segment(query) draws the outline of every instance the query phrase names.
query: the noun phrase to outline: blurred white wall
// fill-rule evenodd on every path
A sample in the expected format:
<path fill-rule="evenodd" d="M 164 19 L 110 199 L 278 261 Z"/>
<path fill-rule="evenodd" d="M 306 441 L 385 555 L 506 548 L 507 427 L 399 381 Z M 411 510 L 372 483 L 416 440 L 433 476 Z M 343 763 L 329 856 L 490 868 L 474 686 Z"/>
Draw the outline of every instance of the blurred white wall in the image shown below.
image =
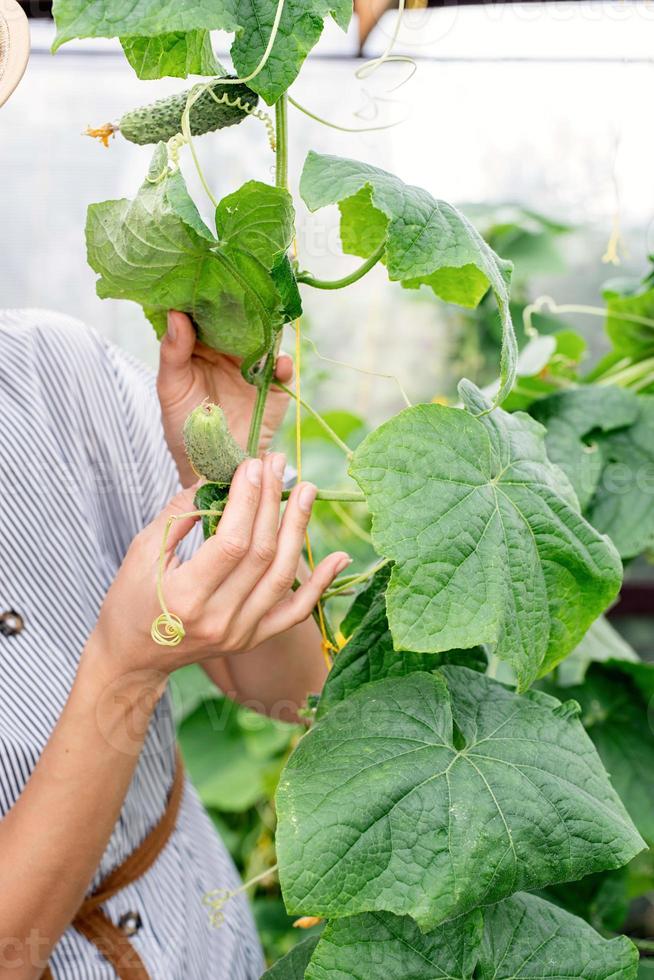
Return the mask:
<path fill-rule="evenodd" d="M 405 118 L 401 127 L 354 135 L 323 127 L 291 109 L 290 165 L 294 184 L 308 148 L 367 160 L 456 203 L 516 201 L 588 229 L 570 247 L 571 273 L 558 281 L 541 284 L 563 302 L 595 300 L 597 284 L 614 272 L 600 261 L 618 208 L 629 252 L 622 271 L 643 271 L 647 251 L 654 251 L 654 130 L 648 119 L 654 77 L 654 2 L 638 2 L 513 5 L 407 13 L 397 49 L 418 56 L 416 75 L 400 88 L 390 91 L 407 73 L 407 65 L 389 65 L 363 82 L 353 76 L 359 62 L 336 55 L 355 51 L 355 31 L 346 38 L 332 25 L 293 89 L 293 96 L 316 113 L 344 126 L 372 125 Z M 154 362 L 157 345 L 137 306 L 96 299 L 93 274 L 85 263 L 83 232 L 86 206 L 94 201 L 134 194 L 144 175 L 151 151 L 117 138 L 107 149 L 80 135 L 85 126 L 117 119 L 123 111 L 184 87 L 181 81 L 139 82 L 113 42 L 77 42 L 50 56 L 51 26 L 33 21 L 33 56 L 20 88 L 0 113 L 0 306 L 48 306 L 79 316 L 143 359 Z M 380 269 L 344 294 L 305 293 L 308 324 L 321 350 L 378 371 L 400 373 L 413 398 L 428 397 L 439 388 L 439 365 L 448 340 L 438 303 L 419 302 L 386 282 Z M 239 127 L 196 141 L 205 171 L 217 197 L 234 189 L 248 178 L 270 179 L 273 162 L 262 124 L 250 119 Z M 341 275 L 357 262 L 338 255 L 337 210 L 309 217 L 300 205 L 298 237 L 301 263 L 323 278 Z M 334 401 L 368 402 L 371 379 L 335 370 Z M 396 18 L 389 13 L 370 40 L 371 53 L 383 51 Z M 210 214 L 188 157 L 183 167 L 203 213 Z M 394 403 L 397 390 L 391 385 L 385 396 Z"/>

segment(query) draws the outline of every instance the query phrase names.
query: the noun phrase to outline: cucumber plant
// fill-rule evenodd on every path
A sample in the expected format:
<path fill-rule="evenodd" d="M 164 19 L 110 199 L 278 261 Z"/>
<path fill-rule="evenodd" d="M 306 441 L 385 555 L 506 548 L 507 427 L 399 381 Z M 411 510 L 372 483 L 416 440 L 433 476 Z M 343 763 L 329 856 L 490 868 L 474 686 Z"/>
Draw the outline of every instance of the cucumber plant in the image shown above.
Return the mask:
<path fill-rule="evenodd" d="M 123 7 L 108 0 L 55 0 L 56 47 L 74 37 L 119 36 L 131 65 L 141 77 L 206 75 L 186 93 L 125 114 L 119 124 L 96 132 L 105 139 L 117 129 L 137 143 L 155 143 L 153 160 L 135 197 L 91 205 L 85 235 L 99 296 L 137 301 L 161 338 L 170 307 L 190 313 L 203 343 L 241 359 L 243 376 L 258 390 L 246 449 L 257 454 L 262 418 L 284 327 L 301 316 L 301 288 L 331 290 L 353 284 L 380 262 L 392 281 L 471 309 L 493 294 L 502 337 L 499 379 L 489 394 L 465 379 L 459 384 L 460 406 L 414 405 L 382 424 L 352 452 L 335 433 L 357 489 L 318 492 L 323 500 L 367 502 L 378 561 L 365 573 L 344 578 L 328 595 L 361 587 L 337 637 L 329 624 L 329 595 L 317 611 L 332 665 L 324 691 L 309 705 L 310 726 L 284 768 L 277 794 L 279 880 L 289 914 L 326 920 L 323 933 L 302 943 L 269 970 L 270 978 L 367 978 L 487 980 L 512 977 L 632 980 L 639 970 L 639 950 L 620 930 L 620 915 L 594 915 L 582 896 L 604 887 L 619 889 L 654 838 L 653 739 L 646 708 L 654 693 L 654 672 L 615 636 L 602 615 L 619 594 L 625 562 L 653 545 L 654 524 L 646 469 L 653 464 L 654 397 L 632 386 L 635 365 L 651 356 L 642 314 L 625 362 L 620 347 L 595 378 L 552 371 L 552 382 L 509 410 L 519 364 L 509 302 L 511 270 L 456 208 L 372 165 L 309 151 L 302 171 L 299 194 L 310 211 L 337 204 L 343 251 L 363 261 L 352 273 L 334 282 L 302 269 L 293 249 L 295 209 L 287 181 L 288 91 L 330 14 L 343 29 L 351 16 L 351 0 L 181 0 L 173 6 L 140 0 Z M 200 169 L 192 138 L 256 116 L 273 125 L 259 98 L 274 111 L 275 184 L 250 181 L 217 200 Z M 236 454 L 230 442 L 211 450 L 216 431 L 199 436 L 208 421 L 222 432 L 220 415 L 203 405 L 186 433 L 204 475 L 212 477 L 197 498 L 207 534 L 214 532 Z M 188 147 L 215 208 L 215 228 L 205 225 L 178 169 L 182 148 Z M 208 38 L 213 28 L 233 32 L 231 77 L 215 62 Z M 184 628 L 160 597 L 163 611 L 152 635 L 161 642 L 178 643 Z M 630 321 L 625 302 L 614 302 L 611 336 L 623 338 L 617 323 Z M 609 475 L 616 465 L 629 472 L 618 493 Z"/>

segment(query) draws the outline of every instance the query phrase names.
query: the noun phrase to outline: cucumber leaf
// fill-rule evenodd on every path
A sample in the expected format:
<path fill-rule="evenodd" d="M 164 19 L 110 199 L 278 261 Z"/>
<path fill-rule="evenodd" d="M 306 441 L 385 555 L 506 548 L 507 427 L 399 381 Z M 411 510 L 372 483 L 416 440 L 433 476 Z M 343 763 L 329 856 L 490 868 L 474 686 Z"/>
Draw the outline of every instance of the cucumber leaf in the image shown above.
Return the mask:
<path fill-rule="evenodd" d="M 472 980 L 478 962 L 483 936 L 483 918 L 479 910 L 457 920 L 455 925 L 447 924 L 429 933 L 423 933 L 411 918 L 376 912 L 357 915 L 330 922 L 324 930 L 305 975 L 307 980 L 361 980 L 382 976 L 387 980 Z"/>
<path fill-rule="evenodd" d="M 494 292 L 499 308 L 503 334 L 500 386 L 497 397 L 499 403 L 507 396 L 515 380 L 518 351 L 509 308 L 509 287 L 512 265 L 499 258 L 480 236 L 464 215 L 447 203 L 434 199 L 426 190 L 405 184 L 397 177 L 365 163 L 311 152 L 307 155 L 299 190 L 310 212 L 337 202 L 341 213 L 341 240 L 345 253 L 367 258 L 381 245 L 385 245 L 384 259 L 390 281 L 398 281 L 407 288 L 417 288 L 423 284 L 430 286 L 435 294 L 446 301 L 469 307 L 476 307 L 490 287 Z"/>
<path fill-rule="evenodd" d="M 220 75 L 225 72 L 214 56 L 209 32 L 205 30 L 195 30 L 186 32 L 179 31 L 151 36 L 132 36 L 120 38 L 125 56 L 139 78 L 148 80 L 166 77 L 176 77 L 185 78 L 191 75 L 204 75 L 209 76 Z"/>
<path fill-rule="evenodd" d="M 633 649 L 613 627 L 604 616 L 600 616 L 591 626 L 571 655 L 558 666 L 557 675 L 557 687 L 570 687 L 582 683 L 591 664 L 595 662 L 605 662 L 609 660 L 615 660 L 639 663 L 640 659 Z"/>
<path fill-rule="evenodd" d="M 293 240 L 295 215 L 292 198 L 288 191 L 251 179 L 233 193 L 226 196 L 220 201 L 216 211 L 216 226 L 221 243 L 248 252 L 269 270 L 285 255 Z"/>
<path fill-rule="evenodd" d="M 62 44 L 75 38 L 94 37 L 126 37 L 132 35 L 149 37 L 177 32 L 188 32 L 200 29 L 234 31 L 238 26 L 232 0 L 178 0 L 173 4 L 163 4 L 158 0 L 138 0 L 117 6 L 113 0 L 54 0 L 52 12 L 58 31 L 52 48 L 55 52 Z"/>
<path fill-rule="evenodd" d="M 590 625 L 618 594 L 623 568 L 612 543 L 580 516 L 575 495 L 563 472 L 546 458 L 543 427 L 523 413 L 509 414 L 500 409 L 482 415 L 490 406 L 476 387 L 466 382 L 459 390 L 473 412 L 431 404 L 406 409 L 370 434 L 355 451 L 349 471 L 364 492 L 373 516 L 372 535 L 376 551 L 395 562 L 387 592 L 387 611 L 396 649 L 437 652 L 495 642 L 495 654 L 514 668 L 522 691 L 574 649 Z"/>
<path fill-rule="evenodd" d="M 389 581 L 391 570 L 391 565 L 387 564 L 378 569 L 357 593 L 343 619 L 340 626 L 340 633 L 348 639 L 360 625 L 379 595 L 385 592 Z"/>
<path fill-rule="evenodd" d="M 385 913 L 369 913 L 331 922 L 325 929 L 305 975 L 308 980 L 362 980 L 382 974 L 386 980 L 512 980 L 519 976 L 536 980 L 577 980 L 636 980 L 639 953 L 626 937 L 606 940 L 580 919 L 533 895 L 520 893 L 482 912 L 474 912 L 425 935 L 410 918 L 401 918 Z"/>
<path fill-rule="evenodd" d="M 654 736 L 648 714 L 649 699 L 639 685 L 639 679 L 645 691 L 654 690 L 654 665 L 648 663 L 628 664 L 626 671 L 620 662 L 610 661 L 605 664 L 595 664 L 588 671 L 583 685 L 566 689 L 565 694 L 577 700 L 582 708 L 582 722 L 593 741 L 616 790 L 642 836 L 650 846 L 654 846 Z"/>
<path fill-rule="evenodd" d="M 615 349 L 619 354 L 638 358 L 654 355 L 654 284 L 651 274 L 641 282 L 614 281 L 607 283 L 603 293 L 607 308 L 606 329 Z"/>
<path fill-rule="evenodd" d="M 593 437 L 596 432 L 608 432 L 629 426 L 635 422 L 639 414 L 638 399 L 633 393 L 618 387 L 590 386 L 578 388 L 553 394 L 532 406 L 531 414 L 547 428 L 546 446 L 548 458 L 563 469 L 575 490 L 582 510 L 588 506 L 597 488 L 605 461 L 600 443 Z"/>
<path fill-rule="evenodd" d="M 260 350 L 271 330 L 278 329 L 284 321 L 283 300 L 267 268 L 252 253 L 229 242 L 220 243 L 202 221 L 179 172 L 160 172 L 161 146 L 156 151 L 150 174 L 134 200 L 123 199 L 91 205 L 88 211 L 86 234 L 89 265 L 100 275 L 97 285 L 98 296 L 133 300 L 141 304 L 160 338 L 166 331 L 166 311 L 172 308 L 188 312 L 195 322 L 200 340 L 215 349 L 240 357 L 248 357 Z"/>
<path fill-rule="evenodd" d="M 638 400 L 639 412 L 636 422 L 628 428 L 598 436 L 597 441 L 606 463 L 595 495 L 588 509 L 588 518 L 597 529 L 611 537 L 623 559 L 633 558 L 654 546 L 654 508 L 652 504 L 652 493 L 654 486 L 654 395 L 639 395 Z"/>
<path fill-rule="evenodd" d="M 126 54 L 133 66 L 143 65 L 144 78 L 160 77 L 152 73 L 164 66 L 176 69 L 164 73 L 179 75 L 191 59 L 195 72 L 205 74 L 209 64 L 209 52 L 199 37 L 208 30 L 219 30 L 236 33 L 231 52 L 234 65 L 241 76 L 251 75 L 263 60 L 272 32 L 279 0 L 179 0 L 174 4 L 161 5 L 160 0 L 139 0 L 118 6 L 110 0 L 53 0 L 53 14 L 57 28 L 53 51 L 74 38 L 93 37 L 120 37 L 127 46 Z M 322 34 L 325 18 L 330 15 L 343 30 L 347 29 L 352 13 L 352 0 L 285 0 L 277 34 L 269 56 L 263 68 L 247 83 L 271 105 L 285 92 L 295 79 L 305 59 Z M 172 36 L 192 34 L 177 51 Z M 150 50 L 144 43 L 146 38 L 155 38 Z"/>
<path fill-rule="evenodd" d="M 375 594 L 366 593 L 366 598 L 370 598 L 370 604 L 355 632 L 337 655 L 321 693 L 317 717 L 321 717 L 333 705 L 343 700 L 364 684 L 387 677 L 398 677 L 421 671 L 429 671 L 445 664 L 459 664 L 484 672 L 487 666 L 487 658 L 482 648 L 476 647 L 466 650 L 453 650 L 438 654 L 395 651 L 386 613 L 385 588 L 388 581 L 387 565 L 372 582 L 377 586 Z"/>
<path fill-rule="evenodd" d="M 300 942 L 263 974 L 261 980 L 303 980 L 307 968 L 320 937 L 316 936 L 311 936 Z"/>
<path fill-rule="evenodd" d="M 301 316 L 303 311 L 301 297 L 294 272 L 288 255 L 284 254 L 271 269 L 271 277 L 281 297 L 283 309 L 283 318 L 285 323 L 296 320 Z"/>
<path fill-rule="evenodd" d="M 207 481 L 200 486 L 195 494 L 194 505 L 197 510 L 222 510 L 229 494 L 230 485 L 211 481 Z M 216 513 L 203 515 L 202 519 L 203 535 L 205 540 L 214 535 L 221 517 Z"/>
<path fill-rule="evenodd" d="M 332 708 L 302 739 L 282 774 L 277 795 L 278 817 L 277 848 L 282 889 L 288 913 L 341 917 L 360 912 L 383 910 L 414 917 L 423 931 L 480 906 L 490 905 L 517 891 L 578 878 L 588 873 L 623 866 L 644 847 L 577 716 L 578 704 L 560 702 L 539 691 L 520 696 L 487 677 L 463 667 L 445 666 L 434 674 L 420 673 L 373 682 Z"/>
<path fill-rule="evenodd" d="M 271 105 L 286 91 L 295 79 L 305 59 L 322 34 L 324 19 L 330 14 L 343 30 L 347 29 L 352 13 L 352 0 L 286 0 L 282 14 L 277 35 L 269 58 L 263 70 L 247 83 Z M 235 14 L 239 24 L 231 51 L 233 62 L 241 77 L 247 76 L 257 67 L 264 55 L 272 31 L 279 0 L 234 0 Z"/>

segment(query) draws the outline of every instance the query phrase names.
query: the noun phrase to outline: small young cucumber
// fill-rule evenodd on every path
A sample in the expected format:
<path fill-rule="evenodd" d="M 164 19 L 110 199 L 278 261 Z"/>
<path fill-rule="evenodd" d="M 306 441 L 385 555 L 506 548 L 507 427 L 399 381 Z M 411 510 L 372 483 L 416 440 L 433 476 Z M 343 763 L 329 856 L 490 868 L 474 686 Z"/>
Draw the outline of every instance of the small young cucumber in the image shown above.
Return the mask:
<path fill-rule="evenodd" d="M 257 104 L 259 96 L 243 84 L 227 85 L 219 81 L 201 95 L 190 110 L 191 135 L 196 136 L 239 123 Z M 124 137 L 133 143 L 148 144 L 167 141 L 181 131 L 183 113 L 186 106 L 189 90 L 124 113 L 117 127 Z"/>
<path fill-rule="evenodd" d="M 208 402 L 204 402 L 190 413 L 184 425 L 183 435 L 186 452 L 190 463 L 197 474 L 207 480 L 221 484 L 229 484 L 238 465 L 247 457 L 235 441 L 229 430 L 224 414 L 219 406 Z"/>

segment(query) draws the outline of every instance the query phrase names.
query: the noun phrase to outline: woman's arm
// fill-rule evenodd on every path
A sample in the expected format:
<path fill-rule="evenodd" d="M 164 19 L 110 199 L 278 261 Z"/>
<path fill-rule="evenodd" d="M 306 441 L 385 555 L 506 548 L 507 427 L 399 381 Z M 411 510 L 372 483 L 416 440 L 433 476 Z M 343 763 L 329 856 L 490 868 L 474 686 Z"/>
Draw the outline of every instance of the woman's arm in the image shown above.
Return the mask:
<path fill-rule="evenodd" d="M 282 635 L 277 636 L 247 653 L 247 656 L 225 657 L 206 662 L 203 666 L 208 675 L 224 694 L 254 710 L 280 720 L 294 722 L 299 720 L 298 713 L 311 693 L 319 694 L 327 677 L 327 669 L 322 651 L 320 631 L 312 617 Z"/>
<path fill-rule="evenodd" d="M 266 644 L 277 631 L 286 631 L 304 620 L 348 558 L 342 552 L 329 556 L 290 598 L 287 591 L 296 569 L 316 487 L 302 483 L 293 492 L 278 530 L 281 488 L 269 460 L 248 460 L 237 470 L 217 534 L 201 546 L 191 560 L 179 565 L 173 553 L 196 519 L 179 517 L 171 526 L 162 587 L 171 610 L 181 618 L 186 634 L 176 647 L 161 647 L 150 636 L 151 624 L 160 612 L 155 589 L 162 536 L 170 517 L 191 511 L 194 487 L 182 493 L 134 540 L 103 604 L 98 622 L 83 654 L 75 683 L 61 718 L 18 801 L 0 823 L 0 977 L 29 980 L 39 977 L 52 949 L 74 917 L 90 884 L 120 811 L 152 713 L 172 671 L 188 664 L 214 659 L 219 650 L 235 654 Z M 269 541 L 275 554 L 261 554 L 259 541 Z"/>
<path fill-rule="evenodd" d="M 111 670 L 111 652 L 103 648 L 101 638 L 93 636 L 84 651 L 72 691 L 56 728 L 17 803 L 0 822 L 0 977 L 27 980 L 40 977 L 57 942 L 78 911 L 106 847 L 128 789 L 153 709 L 165 687 L 166 675 L 155 671 L 135 671 L 121 674 Z"/>

